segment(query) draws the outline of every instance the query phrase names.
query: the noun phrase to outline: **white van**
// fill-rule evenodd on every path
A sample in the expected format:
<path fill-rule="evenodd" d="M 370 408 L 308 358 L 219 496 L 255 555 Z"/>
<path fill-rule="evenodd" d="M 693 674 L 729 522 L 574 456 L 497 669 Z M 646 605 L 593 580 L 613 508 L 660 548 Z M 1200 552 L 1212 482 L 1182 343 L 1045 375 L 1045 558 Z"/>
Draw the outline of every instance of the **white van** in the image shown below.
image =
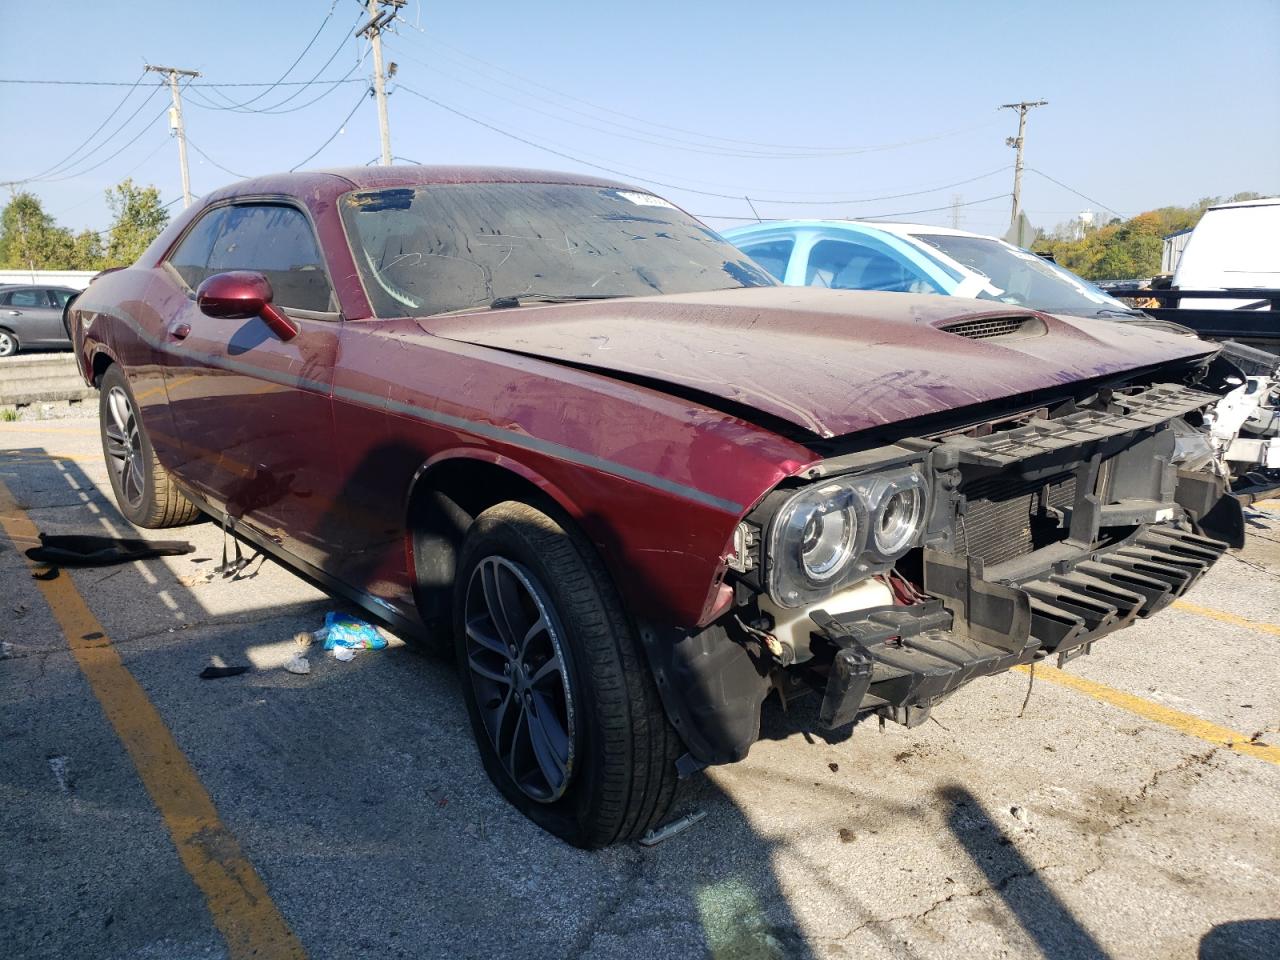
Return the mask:
<path fill-rule="evenodd" d="M 1172 283 L 1175 289 L 1202 290 L 1252 288 L 1280 289 L 1280 197 L 1275 197 L 1220 205 L 1209 208 L 1195 227 L 1178 264 Z M 1185 309 L 1236 309 L 1249 306 L 1253 300 L 1225 299 L 1184 299 L 1179 306 Z"/>

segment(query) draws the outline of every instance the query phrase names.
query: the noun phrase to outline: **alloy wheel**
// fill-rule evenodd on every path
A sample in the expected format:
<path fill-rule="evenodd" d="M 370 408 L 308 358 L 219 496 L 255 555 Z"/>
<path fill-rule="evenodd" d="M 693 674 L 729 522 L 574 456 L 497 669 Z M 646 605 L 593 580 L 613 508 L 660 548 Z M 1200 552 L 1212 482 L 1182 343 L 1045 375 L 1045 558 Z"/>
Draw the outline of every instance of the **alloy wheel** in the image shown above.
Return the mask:
<path fill-rule="evenodd" d="M 17 343 L 14 337 L 6 331 L 0 331 L 0 357 L 6 357 L 16 353 L 17 347 Z"/>
<path fill-rule="evenodd" d="M 117 490 L 132 509 L 142 504 L 144 493 L 143 455 L 139 425 L 131 399 L 121 386 L 113 386 L 108 393 L 107 405 L 111 421 L 105 425 L 105 450 L 109 465 L 117 482 Z"/>
<path fill-rule="evenodd" d="M 488 556 L 477 565 L 468 583 L 465 608 L 466 664 L 484 727 L 503 767 L 523 793 L 541 803 L 552 803 L 564 795 L 572 779 L 575 747 L 575 710 L 562 646 L 564 634 L 549 594 L 527 569 L 502 557 Z"/>

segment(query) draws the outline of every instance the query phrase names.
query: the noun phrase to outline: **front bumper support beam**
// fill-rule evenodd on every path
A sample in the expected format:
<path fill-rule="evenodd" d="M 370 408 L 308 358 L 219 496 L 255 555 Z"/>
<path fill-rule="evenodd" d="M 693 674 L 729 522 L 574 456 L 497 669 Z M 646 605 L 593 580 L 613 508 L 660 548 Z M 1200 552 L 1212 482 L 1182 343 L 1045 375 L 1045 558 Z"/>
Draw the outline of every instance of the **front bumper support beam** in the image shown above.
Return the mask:
<path fill-rule="evenodd" d="M 935 703 L 970 681 L 1057 653 L 1060 663 L 1090 651 L 1095 641 L 1161 609 L 1188 590 L 1229 545 L 1170 526 L 1152 526 L 1126 543 L 1084 554 L 1075 562 L 1058 562 L 1048 571 L 1012 585 L 983 581 L 964 558 L 934 554 L 925 559 L 942 572 L 926 579 L 935 598 L 918 604 L 881 607 L 835 615 L 817 609 L 811 613 L 815 641 L 824 641 L 835 649 L 822 688 L 821 723 L 838 728 L 869 709 L 895 720 L 919 721 Z"/>

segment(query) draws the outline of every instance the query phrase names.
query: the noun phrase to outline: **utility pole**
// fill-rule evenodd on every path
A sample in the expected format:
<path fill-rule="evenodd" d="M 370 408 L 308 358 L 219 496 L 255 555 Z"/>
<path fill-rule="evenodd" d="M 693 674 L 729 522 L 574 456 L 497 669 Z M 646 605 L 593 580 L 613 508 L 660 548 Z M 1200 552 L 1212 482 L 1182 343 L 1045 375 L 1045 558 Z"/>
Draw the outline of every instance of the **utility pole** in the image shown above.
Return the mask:
<path fill-rule="evenodd" d="M 167 74 L 172 98 L 171 118 L 171 127 L 174 131 L 178 142 L 184 209 L 189 208 L 192 202 L 189 178 L 187 151 L 180 93 L 178 83 L 178 76 L 184 76 L 193 78 L 201 76 L 199 72 L 167 66 L 152 65 L 148 64 L 145 71 Z"/>
<path fill-rule="evenodd" d="M 381 38 L 381 32 L 397 15 L 400 8 L 404 6 L 407 0 L 366 0 L 370 20 L 355 32 L 360 36 L 367 36 L 372 46 L 374 76 L 373 82 L 378 112 L 381 148 L 381 165 L 390 165 L 392 161 Z"/>
<path fill-rule="evenodd" d="M 963 200 L 962 195 L 958 194 L 954 194 L 952 198 L 950 215 L 951 221 L 951 227 L 958 230 L 960 228 L 961 216 L 961 207 Z"/>
<path fill-rule="evenodd" d="M 1001 105 L 1000 109 L 1016 109 L 1019 114 L 1018 136 L 1006 139 L 1006 144 L 1016 149 L 1015 173 L 1012 199 L 1011 228 L 1017 231 L 1016 244 L 1021 247 L 1022 242 L 1020 222 L 1021 206 L 1021 181 L 1023 169 L 1023 155 L 1026 123 L 1029 110 L 1039 106 L 1047 105 L 1048 101 L 1041 100 L 1032 102 L 1025 101 Z"/>

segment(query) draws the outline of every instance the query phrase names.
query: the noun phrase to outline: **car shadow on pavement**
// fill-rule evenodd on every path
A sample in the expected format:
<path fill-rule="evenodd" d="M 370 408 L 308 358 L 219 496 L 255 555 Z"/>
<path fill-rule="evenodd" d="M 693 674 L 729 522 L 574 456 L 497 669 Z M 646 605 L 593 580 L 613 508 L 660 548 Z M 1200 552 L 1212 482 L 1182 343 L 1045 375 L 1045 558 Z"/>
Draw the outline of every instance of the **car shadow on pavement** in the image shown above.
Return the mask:
<path fill-rule="evenodd" d="M 938 790 L 938 799 L 947 809 L 946 822 L 952 834 L 986 879 L 986 890 L 998 896 L 1046 960 L 1094 960 L 1110 956 L 1047 884 L 1040 871 L 1020 853 L 1012 837 L 992 819 L 975 796 L 962 786 L 952 785 Z"/>
<path fill-rule="evenodd" d="M 692 779 L 672 815 L 703 809 L 707 819 L 651 849 L 632 844 L 589 853 L 571 848 L 535 827 L 505 803 L 482 771 L 453 666 L 398 644 L 342 663 L 312 646 L 310 675 L 293 675 L 278 665 L 297 631 L 318 629 L 325 611 L 352 609 L 300 585 L 269 561 L 258 575 L 236 583 L 206 576 L 221 546 L 219 528 L 209 525 L 156 532 L 161 538 L 199 540 L 196 554 L 58 574 L 72 577 L 127 667 L 146 691 L 284 915 L 313 957 L 610 957 L 707 955 L 722 960 L 816 957 L 772 865 L 779 843 L 757 831 L 747 813 L 708 776 Z M 185 877 L 164 829 L 55 626 L 46 628 L 25 558 L 0 536 L 0 566 L 22 596 L 29 632 L 9 622 L 0 633 L 23 642 L 3 684 L 5 756 L 0 762 L 0 790 L 10 798 L 6 819 L 41 839 L 32 856 L 16 859 L 6 878 L 38 895 L 0 902 L 0 926 L 32 946 L 21 956 L 140 955 L 165 940 L 190 953 L 221 950 L 198 891 Z M 31 520 L 47 532 L 140 535 L 117 512 L 105 482 L 94 482 L 73 460 L 30 449 L 0 452 L 0 473 Z M 201 681 L 197 675 L 210 661 L 252 668 L 240 676 Z M 64 775 L 50 776 L 49 757 L 59 758 Z"/>

